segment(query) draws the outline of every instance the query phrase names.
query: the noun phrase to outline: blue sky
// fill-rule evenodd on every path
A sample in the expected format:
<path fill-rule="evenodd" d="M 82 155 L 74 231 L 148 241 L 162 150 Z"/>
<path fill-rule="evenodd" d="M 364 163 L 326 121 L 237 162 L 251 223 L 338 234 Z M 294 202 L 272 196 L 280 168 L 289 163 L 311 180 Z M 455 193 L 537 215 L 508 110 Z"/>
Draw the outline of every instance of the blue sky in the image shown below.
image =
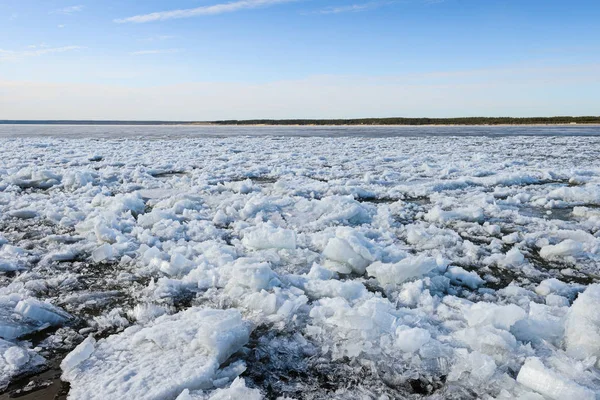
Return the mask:
<path fill-rule="evenodd" d="M 599 115 L 600 109 L 600 5 L 599 1 L 513 0 L 176 0 L 168 1 L 0 0 L 0 118 L 139 119 L 301 118 L 390 116 L 547 115 Z"/>

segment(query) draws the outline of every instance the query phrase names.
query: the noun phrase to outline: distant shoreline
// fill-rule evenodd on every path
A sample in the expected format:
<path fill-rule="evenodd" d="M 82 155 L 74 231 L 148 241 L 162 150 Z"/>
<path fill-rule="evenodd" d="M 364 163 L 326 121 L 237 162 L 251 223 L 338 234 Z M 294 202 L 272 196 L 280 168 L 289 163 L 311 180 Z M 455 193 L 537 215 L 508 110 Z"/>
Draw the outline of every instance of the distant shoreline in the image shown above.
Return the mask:
<path fill-rule="evenodd" d="M 113 120 L 0 120 L 0 125 L 82 125 L 105 126 L 123 125 L 138 126 L 246 126 L 258 127 L 262 126 L 317 127 L 351 126 L 362 127 L 398 127 L 405 126 L 416 127 L 421 126 L 426 127 L 449 126 L 483 126 L 490 127 L 497 126 L 501 127 L 522 126 L 600 126 L 600 116 L 583 116 L 579 117 L 559 116 L 557 117 L 525 117 L 521 118 L 505 117 L 426 118 L 371 118 L 349 119 L 296 119 L 278 120 L 264 119 L 242 120 L 198 121 L 135 121 Z"/>

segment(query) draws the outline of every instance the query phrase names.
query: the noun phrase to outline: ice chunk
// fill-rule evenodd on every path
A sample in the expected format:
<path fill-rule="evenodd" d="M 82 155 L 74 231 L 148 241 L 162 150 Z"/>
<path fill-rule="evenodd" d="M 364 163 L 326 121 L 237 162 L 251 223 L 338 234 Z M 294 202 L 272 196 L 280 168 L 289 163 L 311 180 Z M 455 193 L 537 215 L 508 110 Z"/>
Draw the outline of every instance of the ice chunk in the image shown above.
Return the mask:
<path fill-rule="evenodd" d="M 4 390 L 12 378 L 29 371 L 34 371 L 44 364 L 45 360 L 35 352 L 26 348 L 21 345 L 16 345 L 13 343 L 0 339 L 0 391 Z"/>
<path fill-rule="evenodd" d="M 386 299 L 372 297 L 360 299 L 356 304 L 350 305 L 344 298 L 322 298 L 317 305 L 311 309 L 310 315 L 315 326 L 309 329 L 309 334 L 319 339 L 333 342 L 331 350 L 333 359 L 339 359 L 346 356 L 353 358 L 357 357 L 364 352 L 372 352 L 374 344 L 379 342 L 384 335 L 392 339 L 395 334 L 397 318 L 395 307 Z"/>
<path fill-rule="evenodd" d="M 431 336 L 430 332 L 424 329 L 418 328 L 411 328 L 404 326 L 399 326 L 396 330 L 396 339 L 395 346 L 404 352 L 411 353 L 416 351 L 431 340 Z"/>
<path fill-rule="evenodd" d="M 245 288 L 254 291 L 258 291 L 270 289 L 280 283 L 276 275 L 270 267 L 270 264 L 265 262 L 259 263 L 251 259 L 240 258 L 233 263 L 225 265 L 219 270 L 220 278 L 217 286 L 226 287 L 229 291 L 238 288 Z"/>
<path fill-rule="evenodd" d="M 78 350 L 77 354 L 68 363 L 64 363 L 62 379 L 71 383 L 70 397 L 76 399 L 156 399 L 174 398 L 185 389 L 210 389 L 221 364 L 248 342 L 250 329 L 237 310 L 224 310 L 202 309 L 195 307 L 177 314 L 159 317 L 147 326 L 133 326 L 120 333 L 98 341 L 90 355 L 85 357 L 91 348 L 91 341 Z"/>
<path fill-rule="evenodd" d="M 367 269 L 369 276 L 375 277 L 382 286 L 390 284 L 400 284 L 408 280 L 420 277 L 427 274 L 438 266 L 434 258 L 421 255 L 414 257 L 408 257 L 394 264 L 387 264 L 379 262 L 376 262 L 370 265 Z"/>
<path fill-rule="evenodd" d="M 348 300 L 355 300 L 360 298 L 366 294 L 367 290 L 362 283 L 354 281 L 348 281 L 342 282 L 338 280 L 310 280 L 304 287 L 304 289 L 311 298 L 334 297 L 342 297 Z"/>
<path fill-rule="evenodd" d="M 3 355 L 4 360 L 11 366 L 16 369 L 23 367 L 29 360 L 29 356 L 28 352 L 24 349 L 20 347 L 16 346 L 12 346 L 5 351 Z"/>
<path fill-rule="evenodd" d="M 258 226 L 246 233 L 244 235 L 242 242 L 246 247 L 257 249 L 268 249 L 272 248 L 279 249 L 296 249 L 296 235 L 294 231 L 289 230 L 277 227 L 271 221 Z"/>
<path fill-rule="evenodd" d="M 424 284 L 423 280 L 417 280 L 415 281 L 409 282 L 402 284 L 401 288 L 397 296 L 399 302 L 404 306 L 408 307 L 412 307 L 416 306 L 424 290 Z"/>
<path fill-rule="evenodd" d="M 92 162 L 98 162 L 103 160 L 103 156 L 98 154 L 93 154 L 88 157 L 88 160 Z"/>
<path fill-rule="evenodd" d="M 63 371 L 67 371 L 71 370 L 76 367 L 82 362 L 88 359 L 92 354 L 95 349 L 96 340 L 91 336 L 89 336 L 66 356 L 61 363 L 61 368 Z"/>
<path fill-rule="evenodd" d="M 374 247 L 363 235 L 349 228 L 339 228 L 336 232 L 336 237 L 330 239 L 323 251 L 323 256 L 330 262 L 326 262 L 324 266 L 341 273 L 349 273 L 354 272 L 358 274 L 364 274 L 367 266 L 377 259 L 373 253 Z"/>
<path fill-rule="evenodd" d="M 19 301 L 15 308 L 15 312 L 16 312 L 30 319 L 38 322 L 55 326 L 60 325 L 70 319 L 70 315 L 57 307 L 45 302 L 42 302 L 33 298 L 29 298 L 24 300 Z"/>
<path fill-rule="evenodd" d="M 162 315 L 172 312 L 168 307 L 162 306 L 150 303 L 144 303 L 142 304 L 137 304 L 132 310 L 128 312 L 128 315 L 139 323 L 147 323 L 153 320 Z"/>
<path fill-rule="evenodd" d="M 510 333 L 504 330 L 498 329 L 488 325 L 474 328 L 468 328 L 454 332 L 452 336 L 459 341 L 467 346 L 471 349 L 490 356 L 500 363 L 506 363 L 513 357 L 513 353 L 517 346 L 517 342 L 514 336 Z"/>
<path fill-rule="evenodd" d="M 569 399 L 586 400 L 595 400 L 596 396 L 594 392 L 545 367 L 538 357 L 529 357 L 519 372 L 516 380 L 523 385 L 545 396 L 550 399 L 559 400 Z"/>
<path fill-rule="evenodd" d="M 563 338 L 564 330 L 564 317 L 566 312 L 566 308 L 560 308 L 552 307 L 542 304 L 531 302 L 529 308 L 529 313 L 528 318 L 518 321 L 511 327 L 511 331 L 520 341 L 537 343 L 544 340 L 559 346 Z"/>
<path fill-rule="evenodd" d="M 92 260 L 97 263 L 102 262 L 109 261 L 115 257 L 115 252 L 113 247 L 110 244 L 106 243 L 95 249 L 92 253 Z"/>
<path fill-rule="evenodd" d="M 488 382 L 496 371 L 496 364 L 493 358 L 487 355 L 474 351 L 469 353 L 462 349 L 464 351 L 458 351 L 458 359 L 454 364 L 450 372 L 447 377 L 448 381 L 460 381 L 465 380 L 474 385 L 480 385 L 485 382 Z"/>
<path fill-rule="evenodd" d="M 332 271 L 323 267 L 318 264 L 314 263 L 311 268 L 308 274 L 307 273 L 307 277 L 311 279 L 322 280 L 327 280 L 332 279 L 335 273 Z"/>
<path fill-rule="evenodd" d="M 230 222 L 230 218 L 227 215 L 223 210 L 218 210 L 215 214 L 212 221 L 215 225 L 220 226 L 225 226 Z"/>
<path fill-rule="evenodd" d="M 600 360 L 600 313 L 598 311 L 600 308 L 600 284 L 594 284 L 589 286 L 582 294 L 580 294 L 571 307 L 568 313 L 565 326 L 565 345 L 567 353 L 572 357 L 582 360 L 592 356 L 596 357 Z M 596 364 L 600 367 L 600 361 Z"/>
<path fill-rule="evenodd" d="M 478 221 L 482 221 L 484 217 L 484 213 L 482 209 L 478 207 L 471 206 L 471 207 L 460 208 L 450 211 L 444 211 L 440 206 L 435 206 L 425 215 L 425 219 L 432 222 L 436 222 L 445 223 L 449 221 L 456 220 L 469 221 L 473 222 Z"/>
<path fill-rule="evenodd" d="M 209 395 L 209 396 L 201 394 L 196 395 L 192 393 L 187 389 L 182 392 L 177 398 L 176 400 L 242 400 L 261 400 L 264 398 L 259 389 L 252 389 L 247 387 L 244 379 L 238 377 L 231 383 L 230 387 L 216 390 Z"/>
<path fill-rule="evenodd" d="M 540 252 L 540 256 L 546 259 L 557 259 L 568 257 L 576 257 L 580 255 L 583 251 L 583 244 L 572 239 L 568 239 L 563 241 L 556 245 L 548 245 L 541 248 Z"/>
<path fill-rule="evenodd" d="M 18 186 L 24 189 L 29 188 L 47 189 L 59 183 L 62 177 L 48 170 L 43 170 L 27 167 L 29 168 L 24 168 L 17 172 L 17 174 L 10 179 L 14 185 Z"/>
<path fill-rule="evenodd" d="M 247 388 L 244 379 L 236 378 L 229 388 L 223 389 L 219 389 L 212 393 L 209 400 L 231 400 L 235 399 L 254 400 L 262 400 L 263 397 L 260 390 Z"/>
<path fill-rule="evenodd" d="M 581 202 L 593 204 L 600 204 L 600 185 L 596 184 L 586 184 L 585 186 L 577 187 L 561 187 L 552 191 L 547 195 L 549 199 L 559 199 L 570 202 L 581 203 Z"/>
<path fill-rule="evenodd" d="M 169 262 L 160 263 L 160 270 L 165 273 L 171 276 L 175 276 L 179 274 L 183 274 L 189 272 L 194 266 L 194 264 L 184 256 L 178 253 L 176 253 L 171 255 Z"/>
<path fill-rule="evenodd" d="M 67 261 L 71 261 L 76 259 L 80 253 L 79 249 L 64 247 L 59 250 L 54 251 L 48 254 L 45 258 L 45 260 L 61 262 Z"/>
<path fill-rule="evenodd" d="M 13 210 L 8 212 L 8 215 L 14 218 L 25 219 L 30 219 L 34 218 L 38 216 L 38 212 L 34 210 L 28 209 L 21 209 L 17 210 Z"/>
<path fill-rule="evenodd" d="M 35 330 L 35 329 L 26 324 L 22 323 L 19 321 L 10 321 L 7 320 L 0 322 L 0 337 L 7 340 L 11 340 L 16 339 L 21 336 L 31 332 Z"/>
<path fill-rule="evenodd" d="M 92 183 L 94 179 L 91 173 L 86 171 L 68 171 L 64 174 L 62 182 L 65 188 L 73 190 L 78 188 L 83 187 L 90 183 Z"/>
<path fill-rule="evenodd" d="M 16 271 L 20 269 L 21 268 L 19 264 L 16 260 L 0 259 L 0 271 L 10 272 L 11 271 Z"/>
<path fill-rule="evenodd" d="M 467 271 L 463 268 L 458 266 L 453 266 L 448 268 L 448 270 L 445 274 L 446 278 L 447 276 L 453 284 L 466 286 L 472 289 L 475 289 L 480 286 L 485 282 L 476 272 L 472 271 Z"/>
<path fill-rule="evenodd" d="M 585 288 L 584 286 L 571 283 L 566 283 L 554 278 L 544 280 L 536 287 L 535 292 L 542 296 L 547 296 L 551 294 L 555 294 L 569 298 L 575 297 L 576 293 L 583 291 Z"/>
<path fill-rule="evenodd" d="M 506 253 L 506 256 L 503 261 L 498 264 L 505 266 L 512 266 L 510 267 L 518 266 L 524 263 L 525 261 L 525 257 L 517 247 L 514 247 Z"/>
<path fill-rule="evenodd" d="M 550 294 L 546 296 L 546 305 L 557 307 L 562 307 L 569 306 L 569 301 L 566 297 L 558 295 L 552 294 Z"/>
<path fill-rule="evenodd" d="M 499 329 L 508 330 L 515 322 L 525 318 L 526 314 L 523 309 L 513 304 L 506 305 L 502 306 L 491 303 L 484 302 L 480 302 L 473 305 L 467 310 L 465 312 L 465 316 L 470 327 L 489 325 Z"/>

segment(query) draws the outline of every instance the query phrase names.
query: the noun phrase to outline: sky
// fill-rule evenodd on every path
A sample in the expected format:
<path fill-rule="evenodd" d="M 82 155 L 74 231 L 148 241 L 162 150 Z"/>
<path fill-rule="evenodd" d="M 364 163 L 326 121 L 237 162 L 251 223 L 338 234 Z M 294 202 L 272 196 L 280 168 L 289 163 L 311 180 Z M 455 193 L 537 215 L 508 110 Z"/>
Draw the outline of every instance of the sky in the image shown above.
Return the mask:
<path fill-rule="evenodd" d="M 0 0 L 0 119 L 220 120 L 218 119 L 507 116 L 600 115 L 600 1 L 594 0 L 148 0 Z"/>

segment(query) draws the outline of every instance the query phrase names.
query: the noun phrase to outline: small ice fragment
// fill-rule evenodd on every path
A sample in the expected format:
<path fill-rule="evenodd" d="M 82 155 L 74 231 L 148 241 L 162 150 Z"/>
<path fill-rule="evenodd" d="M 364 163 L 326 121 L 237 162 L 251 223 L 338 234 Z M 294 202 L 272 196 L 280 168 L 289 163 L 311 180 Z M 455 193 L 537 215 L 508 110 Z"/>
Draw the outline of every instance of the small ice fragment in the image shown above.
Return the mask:
<path fill-rule="evenodd" d="M 569 305 L 569 301 L 566 297 L 558 295 L 552 294 L 550 294 L 546 296 L 546 305 L 550 306 L 559 307 L 568 307 Z"/>
<path fill-rule="evenodd" d="M 65 357 L 61 363 L 61 368 L 63 371 L 70 370 L 74 368 L 82 362 L 89 358 L 93 352 L 95 348 L 96 340 L 90 335 L 81 343 Z"/>
<path fill-rule="evenodd" d="M 259 389 L 252 389 L 247 387 L 244 379 L 237 377 L 233 382 L 229 388 L 223 389 L 218 389 L 214 392 L 210 396 L 209 400 L 231 400 L 235 399 L 254 400 L 262 400 L 263 397 Z"/>
<path fill-rule="evenodd" d="M 517 247 L 513 247 L 512 249 L 507 252 L 505 257 L 504 260 L 502 260 L 500 264 L 506 266 L 518 266 L 524 263 L 525 261 L 525 257 Z"/>
<path fill-rule="evenodd" d="M 409 353 L 414 352 L 418 350 L 425 344 L 431 340 L 431 334 L 427 330 L 419 328 L 409 328 L 406 326 L 399 326 L 396 331 L 396 340 L 395 345 L 404 352 Z"/>
<path fill-rule="evenodd" d="M 17 210 L 13 210 L 8 212 L 8 215 L 14 218 L 25 219 L 30 219 L 34 218 L 38 216 L 38 214 L 35 210 L 25 209 L 21 209 Z"/>
<path fill-rule="evenodd" d="M 30 357 L 26 350 L 22 348 L 17 346 L 13 346 L 6 350 L 3 355 L 4 360 L 15 369 L 18 369 L 24 366 L 28 362 Z"/>
<path fill-rule="evenodd" d="M 371 264 L 367 269 L 368 275 L 376 278 L 380 285 L 384 286 L 390 284 L 400 284 L 410 279 L 417 278 L 427 274 L 437 267 L 437 264 L 434 258 L 421 255 L 414 257 L 408 257 L 394 264 L 389 264 L 378 262 Z"/>
<path fill-rule="evenodd" d="M 545 396 L 550 399 L 559 400 L 569 399 L 586 400 L 595 400 L 596 397 L 593 391 L 581 386 L 556 372 L 546 368 L 538 358 L 534 357 L 529 357 L 519 372 L 516 380 L 523 385 Z"/>
<path fill-rule="evenodd" d="M 354 272 L 358 274 L 364 274 L 367 266 L 377 259 L 370 250 L 373 246 L 363 235 L 351 229 L 340 228 L 336 232 L 336 237 L 330 239 L 325 247 L 323 251 L 323 256 L 327 259 L 326 266 L 340 273 L 349 273 Z"/>
<path fill-rule="evenodd" d="M 294 231 L 289 230 L 277 227 L 273 223 L 269 222 L 260 225 L 246 233 L 245 234 L 242 243 L 247 247 L 258 249 L 296 249 L 296 235 Z"/>
<path fill-rule="evenodd" d="M 565 283 L 555 278 L 551 278 L 542 281 L 535 289 L 535 292 L 539 295 L 543 296 L 547 296 L 551 294 L 554 294 L 570 298 L 574 297 L 578 292 L 583 291 L 585 287 L 581 285 Z"/>
<path fill-rule="evenodd" d="M 463 267 L 453 266 L 447 269 L 445 276 L 449 278 L 453 284 L 466 286 L 472 289 L 475 289 L 480 286 L 485 282 L 476 272 L 472 271 L 466 271 Z"/>
<path fill-rule="evenodd" d="M 509 330 L 514 323 L 526 317 L 526 312 L 517 305 L 511 304 L 501 306 L 496 304 L 484 302 L 480 302 L 473 305 L 469 309 L 465 311 L 465 316 L 470 327 L 490 325 L 498 329 Z"/>
<path fill-rule="evenodd" d="M 571 256 L 575 257 L 579 255 L 583 252 L 583 247 L 582 243 L 575 241 L 571 239 L 568 239 L 563 241 L 556 245 L 547 245 L 542 247 L 540 251 L 540 256 L 545 259 L 562 258 L 566 257 Z"/>
<path fill-rule="evenodd" d="M 115 254 L 113 247 L 109 244 L 107 242 L 92 252 L 92 260 L 97 263 L 113 259 L 113 258 Z"/>

